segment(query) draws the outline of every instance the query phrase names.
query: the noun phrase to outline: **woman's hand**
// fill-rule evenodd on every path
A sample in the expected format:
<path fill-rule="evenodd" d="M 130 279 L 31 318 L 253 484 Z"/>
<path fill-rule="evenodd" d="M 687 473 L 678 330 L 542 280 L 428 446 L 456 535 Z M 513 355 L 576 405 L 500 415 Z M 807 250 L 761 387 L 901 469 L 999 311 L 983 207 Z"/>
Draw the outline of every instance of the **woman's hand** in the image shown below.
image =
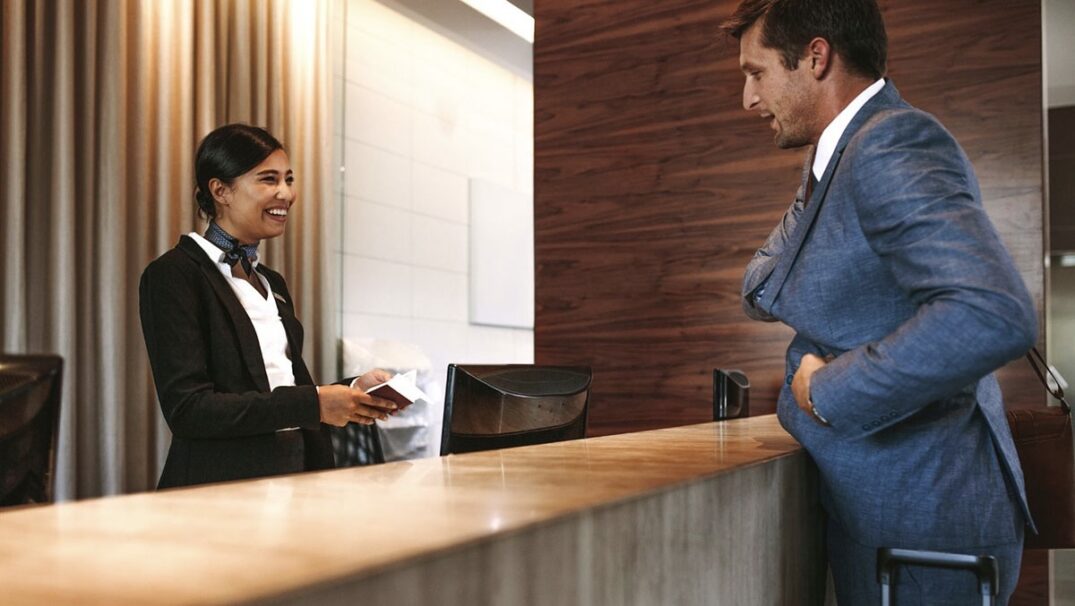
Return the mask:
<path fill-rule="evenodd" d="M 375 386 L 388 381 L 393 377 L 393 374 L 381 369 L 373 369 L 359 377 L 355 385 L 363 391 L 365 391 Z"/>
<path fill-rule="evenodd" d="M 371 396 L 358 387 L 353 388 L 340 385 L 324 385 L 319 387 L 318 392 L 321 422 L 335 426 L 343 426 L 350 422 L 371 425 L 377 420 L 386 420 L 389 412 L 397 409 L 396 404 L 388 400 Z"/>

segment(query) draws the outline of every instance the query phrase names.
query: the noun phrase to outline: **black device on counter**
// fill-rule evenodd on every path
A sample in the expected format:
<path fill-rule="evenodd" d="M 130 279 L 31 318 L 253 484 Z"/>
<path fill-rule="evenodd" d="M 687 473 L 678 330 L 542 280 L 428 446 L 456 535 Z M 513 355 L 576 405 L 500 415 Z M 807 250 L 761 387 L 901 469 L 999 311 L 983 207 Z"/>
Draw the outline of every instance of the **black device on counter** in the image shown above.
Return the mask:
<path fill-rule="evenodd" d="M 741 370 L 727 369 L 714 369 L 713 374 L 713 420 L 722 420 L 749 417 L 749 396 L 750 384 L 745 374 Z"/>

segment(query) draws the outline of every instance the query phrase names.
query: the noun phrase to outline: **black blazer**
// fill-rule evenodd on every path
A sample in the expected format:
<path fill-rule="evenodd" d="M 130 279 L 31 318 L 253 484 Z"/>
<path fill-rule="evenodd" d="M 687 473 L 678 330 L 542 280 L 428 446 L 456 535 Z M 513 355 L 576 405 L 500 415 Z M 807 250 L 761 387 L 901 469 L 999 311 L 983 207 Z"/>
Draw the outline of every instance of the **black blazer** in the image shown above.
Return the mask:
<path fill-rule="evenodd" d="M 320 410 L 314 382 L 301 356 L 304 330 L 294 314 L 294 306 L 282 276 L 261 264 L 257 269 L 270 283 L 288 339 L 296 386 L 270 388 L 256 333 L 247 313 L 218 269 L 195 240 L 183 235 L 176 247 L 152 262 L 142 274 L 139 291 L 141 323 L 161 407 L 173 437 L 158 488 L 259 477 L 335 467 L 327 426 L 320 423 Z M 276 432 L 288 427 L 300 427 L 298 431 Z"/>

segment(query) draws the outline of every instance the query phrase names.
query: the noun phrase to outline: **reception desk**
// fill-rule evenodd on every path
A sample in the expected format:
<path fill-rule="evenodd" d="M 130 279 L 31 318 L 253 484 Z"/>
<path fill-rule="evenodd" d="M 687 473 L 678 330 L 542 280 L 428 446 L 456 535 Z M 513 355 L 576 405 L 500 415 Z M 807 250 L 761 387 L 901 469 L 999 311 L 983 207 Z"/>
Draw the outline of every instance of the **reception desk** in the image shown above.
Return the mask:
<path fill-rule="evenodd" d="M 774 416 L 759 417 L 559 443 L 30 508 L 0 513 L 0 599 L 1 603 L 158 604 L 270 603 L 442 605 L 803 604 L 816 602 L 824 588 L 815 470 L 797 443 L 780 428 Z"/>

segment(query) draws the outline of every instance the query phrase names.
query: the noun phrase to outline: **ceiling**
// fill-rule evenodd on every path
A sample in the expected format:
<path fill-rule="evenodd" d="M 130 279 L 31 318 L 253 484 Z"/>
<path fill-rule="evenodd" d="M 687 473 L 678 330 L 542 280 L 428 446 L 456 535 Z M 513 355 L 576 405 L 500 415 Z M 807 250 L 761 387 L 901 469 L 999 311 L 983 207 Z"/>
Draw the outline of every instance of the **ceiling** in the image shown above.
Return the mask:
<path fill-rule="evenodd" d="M 433 0 L 376 0 L 417 20 L 522 76 L 531 80 L 533 71 L 532 45 L 461 1 Z M 533 9 L 533 0 L 509 0 L 513 4 L 532 15 Z"/>
<path fill-rule="evenodd" d="M 533 0 L 509 0 L 509 2 L 522 10 L 531 16 L 535 15 L 534 14 L 533 7 Z"/>

